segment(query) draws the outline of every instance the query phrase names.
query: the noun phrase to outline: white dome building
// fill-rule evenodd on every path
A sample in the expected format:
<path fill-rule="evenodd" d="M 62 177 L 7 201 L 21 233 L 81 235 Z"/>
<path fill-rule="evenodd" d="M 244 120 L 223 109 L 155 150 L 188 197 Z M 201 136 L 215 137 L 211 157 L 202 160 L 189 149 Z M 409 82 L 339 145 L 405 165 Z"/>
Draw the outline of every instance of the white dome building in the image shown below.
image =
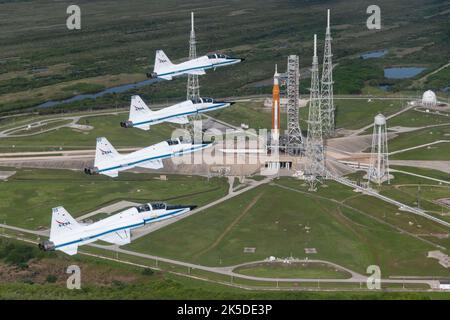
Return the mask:
<path fill-rule="evenodd" d="M 422 102 L 423 106 L 428 107 L 432 107 L 436 106 L 436 102 L 437 102 L 436 96 L 434 92 L 430 90 L 429 90 L 425 92 L 424 91 L 422 98 Z"/>

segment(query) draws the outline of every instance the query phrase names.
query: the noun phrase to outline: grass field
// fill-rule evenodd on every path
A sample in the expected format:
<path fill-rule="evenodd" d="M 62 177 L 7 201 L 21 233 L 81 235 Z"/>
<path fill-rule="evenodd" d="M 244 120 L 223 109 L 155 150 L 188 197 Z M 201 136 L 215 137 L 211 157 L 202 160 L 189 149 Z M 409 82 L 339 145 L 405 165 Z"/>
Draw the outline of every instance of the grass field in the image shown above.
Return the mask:
<path fill-rule="evenodd" d="M 404 149 L 440 140 L 444 140 L 449 139 L 450 135 L 450 124 L 448 125 L 423 129 L 411 132 L 401 133 L 395 138 L 389 141 L 389 150 L 390 152 Z"/>
<path fill-rule="evenodd" d="M 93 130 L 81 131 L 67 127 L 33 136 L 16 138 L 1 138 L 0 152 L 39 151 L 63 150 L 84 149 L 95 149 L 96 138 L 104 136 L 117 148 L 128 147 L 144 147 L 165 140 L 170 139 L 172 132 L 176 127 L 169 124 L 162 124 L 152 127 L 150 132 L 137 129 L 125 129 L 120 126 L 120 122 L 125 120 L 127 116 L 126 112 L 116 115 L 104 115 L 82 118 L 77 124 L 93 126 Z"/>
<path fill-rule="evenodd" d="M 450 124 L 450 116 L 445 116 L 422 112 L 414 110 L 408 110 L 400 115 L 388 120 L 388 127 L 398 126 L 411 127 L 415 127 L 415 128 L 424 126 L 440 124 L 444 124 L 446 123 Z"/>
<path fill-rule="evenodd" d="M 430 214 L 435 216 L 445 221 L 450 221 L 450 209 L 438 203 L 437 200 L 447 198 L 450 193 L 450 186 L 436 181 L 409 175 L 397 172 L 393 172 L 394 177 L 389 184 L 385 183 L 380 186 L 371 185 L 382 194 L 412 207 L 416 207 L 420 205 L 420 208 L 425 210 Z M 381 216 L 385 219 L 393 219 L 398 221 L 394 224 L 401 225 L 406 229 L 418 234 L 422 233 L 424 220 L 418 216 L 410 215 L 405 215 L 397 210 L 395 216 Z M 400 170 L 447 181 L 450 181 L 449 175 L 438 171 L 424 169 L 403 167 L 393 167 Z M 441 233 L 446 234 L 445 229 L 437 230 L 427 223 L 427 228 L 429 233 L 427 237 L 434 233 Z M 358 172 L 349 176 L 354 180 L 362 179 L 365 172 Z M 446 241 L 443 245 L 450 245 L 450 242 Z M 408 226 L 410 222 L 414 225 Z M 417 203 L 418 197 L 420 203 Z"/>
<path fill-rule="evenodd" d="M 326 264 L 318 263 L 259 263 L 259 264 L 240 267 L 233 270 L 234 272 L 246 275 L 261 277 L 298 278 L 307 278 L 312 279 L 319 278 L 338 279 L 351 278 L 350 274 L 344 271 L 336 269 Z"/>
<path fill-rule="evenodd" d="M 336 128 L 358 129 L 373 122 L 373 118 L 379 113 L 381 113 L 388 116 L 402 109 L 405 105 L 403 101 L 399 100 L 373 100 L 369 102 L 366 100 L 342 100 L 335 100 L 336 110 Z"/>
<path fill-rule="evenodd" d="M 65 170 L 21 169 L 7 181 L 0 182 L 0 222 L 12 225 L 27 228 L 49 227 L 51 210 L 55 206 L 63 206 L 75 217 L 120 200 L 124 200 L 140 202 L 155 201 L 165 201 L 175 204 L 190 204 L 203 205 L 221 197 L 225 195 L 228 189 L 226 179 L 213 178 L 208 180 L 202 177 L 169 175 L 167 181 L 156 179 L 160 175 L 125 173 L 118 178 L 113 180 L 108 178 L 87 176 L 83 173 Z"/>
<path fill-rule="evenodd" d="M 390 157 L 390 159 L 397 160 L 430 160 L 439 161 L 437 160 L 448 161 L 450 158 L 450 139 L 448 139 L 448 142 L 443 142 L 424 147 L 395 154 Z"/>
<path fill-rule="evenodd" d="M 450 275 L 448 271 L 441 267 L 437 263 L 426 258 L 427 251 L 432 250 L 433 246 L 396 230 L 390 226 L 369 218 L 373 216 L 385 222 L 407 228 L 409 216 L 396 217 L 395 208 L 385 205 L 378 200 L 364 196 L 349 197 L 344 203 L 350 206 L 341 207 L 339 203 L 305 194 L 306 188 L 298 186 L 298 181 L 283 178 L 280 183 L 287 186 L 297 188 L 301 193 L 269 185 L 262 186 L 196 215 L 189 217 L 140 239 L 126 247 L 134 250 L 207 265 L 230 265 L 263 259 L 269 256 L 320 259 L 331 261 L 360 272 L 365 272 L 365 268 L 371 264 L 379 264 L 385 275 Z M 422 226 L 421 233 L 440 230 L 441 228 L 421 220 Z M 313 255 L 305 255 L 304 248 L 316 248 L 318 253 Z M 244 253 L 244 247 L 255 247 L 255 253 Z M 214 221 L 222 221 L 215 225 Z M 177 234 L 176 240 L 172 234 Z"/>
<path fill-rule="evenodd" d="M 360 128 L 373 122 L 373 117 L 380 112 L 387 116 L 400 110 L 404 105 L 403 101 L 395 100 L 373 100 L 370 102 L 364 99 L 335 99 L 336 111 L 336 128 L 356 129 Z M 271 127 L 271 110 L 263 107 L 263 102 L 248 102 L 243 103 L 238 103 L 229 108 L 210 113 L 211 116 L 239 127 L 243 123 L 248 124 L 252 128 L 258 129 Z M 299 112 L 301 130 L 307 131 L 308 107 L 303 107 Z M 281 128 L 286 128 L 287 118 L 287 113 L 281 112 Z"/>
<path fill-rule="evenodd" d="M 421 168 L 402 166 L 392 166 L 393 169 L 396 169 L 416 174 L 427 176 L 432 178 L 450 181 L 450 173 L 446 173 L 438 170 L 436 170 Z M 429 180 L 425 180 L 425 179 L 424 178 L 423 183 L 429 182 Z"/>

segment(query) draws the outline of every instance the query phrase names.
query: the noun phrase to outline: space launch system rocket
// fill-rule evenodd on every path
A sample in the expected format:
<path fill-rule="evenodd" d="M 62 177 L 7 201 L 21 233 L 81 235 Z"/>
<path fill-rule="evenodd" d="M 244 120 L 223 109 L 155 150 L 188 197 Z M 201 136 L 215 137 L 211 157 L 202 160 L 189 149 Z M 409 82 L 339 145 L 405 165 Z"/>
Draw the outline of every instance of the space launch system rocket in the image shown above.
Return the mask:
<path fill-rule="evenodd" d="M 277 64 L 275 67 L 274 80 L 274 82 L 272 94 L 273 95 L 272 110 L 272 141 L 277 142 L 278 142 L 279 138 L 280 124 L 280 99 L 279 78 L 279 74 L 277 71 Z"/>

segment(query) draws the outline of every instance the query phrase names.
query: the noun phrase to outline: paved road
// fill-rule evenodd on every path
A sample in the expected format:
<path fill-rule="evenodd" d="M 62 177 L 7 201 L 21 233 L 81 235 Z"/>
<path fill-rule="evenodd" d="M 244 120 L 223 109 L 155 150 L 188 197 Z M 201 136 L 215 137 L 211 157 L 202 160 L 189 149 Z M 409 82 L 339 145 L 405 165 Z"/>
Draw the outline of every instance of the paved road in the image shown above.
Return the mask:
<path fill-rule="evenodd" d="M 306 278 L 279 278 L 273 277 L 265 278 L 240 274 L 233 271 L 236 268 L 244 264 L 222 267 L 212 267 L 189 263 L 142 253 L 131 251 L 116 247 L 104 246 L 95 244 L 91 244 L 91 246 L 115 252 L 148 259 L 156 260 L 160 262 L 164 262 L 188 268 L 201 270 L 237 278 L 265 282 L 278 282 L 321 283 L 359 283 L 366 282 L 368 278 L 351 270 L 330 262 L 322 260 L 308 260 L 308 262 L 318 262 L 331 264 L 339 268 L 350 272 L 353 277 L 346 279 L 328 279 Z M 399 284 L 427 284 L 432 288 L 436 288 L 440 285 L 438 281 L 421 279 L 417 280 L 413 279 L 382 279 L 382 283 Z M 251 262 L 254 263 L 263 262 L 261 261 Z"/>
<path fill-rule="evenodd" d="M 275 278 L 277 277 L 266 278 L 251 276 L 235 273 L 233 270 L 241 266 L 256 263 L 263 262 L 265 261 L 256 261 L 232 266 L 218 267 L 212 267 L 195 264 L 161 257 L 132 251 L 121 248 L 117 246 L 106 246 L 93 243 L 88 245 L 90 246 L 117 253 L 121 253 L 137 257 L 154 260 L 193 269 L 197 269 L 228 276 L 236 278 L 265 282 L 277 282 L 328 283 L 362 283 L 367 281 L 367 277 L 337 264 L 322 260 L 299 260 L 306 262 L 316 262 L 329 264 L 339 269 L 347 271 L 351 274 L 351 278 L 345 279 L 327 279 L 305 278 Z M 382 279 L 382 283 L 401 284 L 424 284 L 428 285 L 432 288 L 438 288 L 439 282 L 434 280 L 422 279 Z M 37 231 L 0 224 L 0 227 L 24 233 L 34 234 L 40 236 L 47 236 L 47 232 L 43 231 Z M 118 262 L 128 263 L 125 259 Z M 101 258 L 104 256 L 96 255 Z M 25 239 L 17 238 L 21 240 Z"/>
<path fill-rule="evenodd" d="M 415 105 L 411 105 L 404 108 L 403 108 L 399 111 L 391 115 L 386 117 L 387 120 L 390 120 L 389 119 L 397 116 L 415 107 Z M 355 136 L 360 134 L 364 132 L 368 129 L 374 126 L 372 122 L 371 124 L 364 127 L 360 129 L 354 131 L 348 136 Z"/>
<path fill-rule="evenodd" d="M 422 210 L 417 208 L 411 207 L 400 202 L 382 195 L 370 189 L 362 188 L 364 187 L 359 186 L 353 182 L 348 179 L 342 177 L 338 177 L 331 174 L 331 178 L 336 181 L 340 183 L 348 186 L 355 189 L 359 190 L 364 193 L 378 198 L 384 201 L 392 204 L 406 211 L 410 212 L 428 219 L 438 223 L 446 227 L 450 228 L 450 223 L 448 222 L 426 213 Z"/>
<path fill-rule="evenodd" d="M 440 179 L 430 177 L 413 173 L 400 170 L 390 168 L 389 171 L 392 172 L 397 172 L 401 173 L 418 177 L 434 181 L 441 183 L 448 184 L 450 184 L 450 181 L 448 181 Z"/>
<path fill-rule="evenodd" d="M 389 164 L 392 165 L 415 167 L 431 169 L 441 171 L 446 173 L 450 173 L 450 161 L 443 161 L 423 160 L 389 160 Z"/>
<path fill-rule="evenodd" d="M 435 144 L 444 143 L 450 143 L 450 140 L 438 140 L 433 142 L 420 145 L 395 151 L 389 153 L 389 155 L 392 155 L 408 151 L 425 147 L 430 146 Z"/>

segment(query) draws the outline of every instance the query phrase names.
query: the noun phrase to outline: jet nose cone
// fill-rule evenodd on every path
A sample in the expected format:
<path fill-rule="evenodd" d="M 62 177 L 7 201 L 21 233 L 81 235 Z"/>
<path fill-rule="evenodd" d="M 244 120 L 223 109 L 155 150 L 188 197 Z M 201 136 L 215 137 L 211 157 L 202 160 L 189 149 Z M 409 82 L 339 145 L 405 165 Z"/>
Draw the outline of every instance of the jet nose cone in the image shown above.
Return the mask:
<path fill-rule="evenodd" d="M 197 205 L 190 205 L 189 208 L 191 210 L 195 210 L 193 209 L 197 208 Z"/>
<path fill-rule="evenodd" d="M 240 59 L 241 62 L 245 61 L 247 59 L 243 58 L 237 58 Z"/>

